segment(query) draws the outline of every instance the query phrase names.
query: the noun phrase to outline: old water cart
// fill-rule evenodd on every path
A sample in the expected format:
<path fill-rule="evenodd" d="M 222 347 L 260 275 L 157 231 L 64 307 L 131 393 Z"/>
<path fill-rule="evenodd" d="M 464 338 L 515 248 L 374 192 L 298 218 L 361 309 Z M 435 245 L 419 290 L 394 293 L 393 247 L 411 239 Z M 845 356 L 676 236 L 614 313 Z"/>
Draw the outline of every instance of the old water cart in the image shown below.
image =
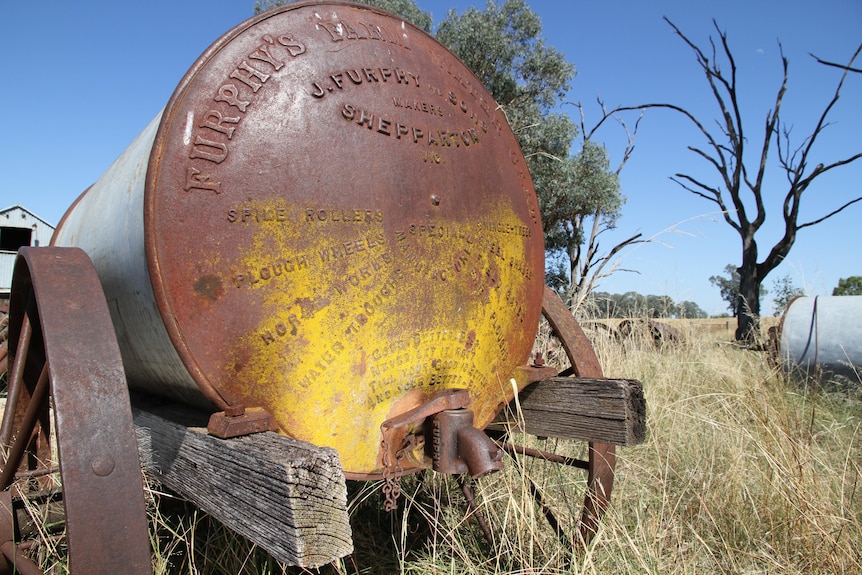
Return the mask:
<path fill-rule="evenodd" d="M 544 250 L 537 198 L 519 146 L 498 106 L 472 73 L 433 38 L 400 19 L 371 7 L 338 2 L 293 3 L 250 19 L 222 36 L 193 64 L 164 109 L 93 186 L 68 209 L 49 247 L 20 250 L 10 299 L 8 396 L 0 436 L 5 452 L 0 480 L 3 571 L 39 572 L 22 547 L 22 501 L 62 500 L 71 573 L 146 573 L 151 567 L 140 464 L 166 486 L 289 564 L 317 567 L 352 552 L 344 480 L 382 481 L 387 506 L 396 506 L 401 476 L 425 469 L 478 478 L 502 468 L 504 451 L 527 453 L 585 468 L 587 487 L 577 541 L 589 542 L 611 494 L 616 446 L 638 443 L 645 433 L 643 392 L 638 381 L 604 379 L 594 350 L 564 304 L 543 282 Z M 498 431 L 493 441 L 483 430 L 504 427 L 509 405 L 517 394 L 526 433 L 589 441 L 588 457 L 580 462 L 517 447 Z M 533 354 L 542 315 L 564 348 L 571 366 L 560 374 Z"/>

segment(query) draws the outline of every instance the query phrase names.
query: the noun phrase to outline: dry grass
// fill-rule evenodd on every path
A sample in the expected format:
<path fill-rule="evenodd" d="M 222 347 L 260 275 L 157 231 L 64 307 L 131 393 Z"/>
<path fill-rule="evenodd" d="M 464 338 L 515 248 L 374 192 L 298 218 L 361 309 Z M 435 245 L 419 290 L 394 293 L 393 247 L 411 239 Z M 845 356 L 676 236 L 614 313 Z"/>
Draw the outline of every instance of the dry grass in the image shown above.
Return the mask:
<path fill-rule="evenodd" d="M 731 345 L 717 345 L 715 339 L 694 332 L 687 337 L 687 345 L 660 350 L 645 347 L 623 355 L 604 345 L 602 353 L 607 373 L 621 372 L 644 381 L 649 413 L 649 437 L 645 444 L 622 452 L 618 485 L 612 513 L 593 555 L 596 572 L 724 573 L 862 573 L 862 508 L 858 486 L 862 459 L 862 406 L 857 398 L 808 391 L 784 379 L 761 354 L 741 350 Z"/>
<path fill-rule="evenodd" d="M 620 450 L 613 505 L 594 544 L 583 554 L 574 553 L 570 543 L 551 529 L 530 493 L 530 480 L 538 487 L 569 535 L 573 530 L 583 497 L 583 474 L 533 460 L 511 460 L 503 473 L 481 480 L 478 489 L 482 509 L 491 525 L 496 544 L 489 548 L 465 510 L 463 499 L 452 479 L 429 476 L 409 488 L 408 519 L 394 526 L 389 552 L 398 564 L 375 564 L 365 551 L 339 567 L 337 572 L 469 573 L 474 574 L 578 573 L 755 574 L 862 573 L 862 507 L 859 482 L 862 463 L 862 404 L 857 397 L 811 391 L 790 382 L 772 367 L 763 353 L 742 350 L 728 342 L 733 329 L 711 324 L 705 330 L 695 322 L 676 325 L 686 339 L 683 345 L 657 347 L 649 340 L 621 343 L 599 337 L 596 345 L 607 375 L 642 379 L 648 403 L 649 436 L 643 445 Z M 549 441 L 539 443 L 568 455 L 583 448 L 579 444 Z M 357 522 L 357 531 L 370 525 Z"/>
<path fill-rule="evenodd" d="M 468 516 L 463 496 L 455 479 L 427 473 L 404 479 L 405 504 L 402 513 L 384 513 L 378 483 L 352 484 L 350 492 L 356 554 L 316 572 L 284 567 L 198 512 L 158 493 L 153 495 L 152 534 L 155 573 L 241 573 L 265 575 L 291 573 L 587 574 L 650 573 L 675 575 L 708 573 L 759 574 L 862 573 L 862 485 L 862 403 L 858 397 L 807 390 L 785 380 L 760 353 L 737 349 L 722 329 L 701 329 L 693 322 L 676 326 L 685 335 L 685 344 L 657 347 L 651 341 L 615 342 L 598 335 L 595 344 L 608 376 L 643 380 L 648 407 L 648 437 L 642 445 L 618 450 L 617 477 L 611 507 L 592 546 L 578 554 L 569 542 L 583 501 L 583 472 L 529 459 L 507 459 L 506 469 L 475 484 L 480 507 L 490 525 L 495 545 L 487 545 L 474 519 Z M 583 444 L 532 438 L 535 445 L 571 456 L 583 450 Z M 538 489 L 562 525 L 559 533 L 552 530 L 531 493 Z"/>

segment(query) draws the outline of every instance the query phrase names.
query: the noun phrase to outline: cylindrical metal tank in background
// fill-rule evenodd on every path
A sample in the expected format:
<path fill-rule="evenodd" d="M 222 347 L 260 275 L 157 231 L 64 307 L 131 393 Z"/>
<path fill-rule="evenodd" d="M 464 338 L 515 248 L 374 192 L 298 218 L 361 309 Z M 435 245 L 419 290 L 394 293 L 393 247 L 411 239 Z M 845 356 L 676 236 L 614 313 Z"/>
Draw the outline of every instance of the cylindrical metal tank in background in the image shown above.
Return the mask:
<path fill-rule="evenodd" d="M 782 319 L 780 342 L 780 355 L 783 366 L 789 373 L 807 378 L 820 377 L 825 381 L 842 379 L 851 386 L 862 384 L 862 296 L 819 296 L 797 298 L 789 304 Z"/>

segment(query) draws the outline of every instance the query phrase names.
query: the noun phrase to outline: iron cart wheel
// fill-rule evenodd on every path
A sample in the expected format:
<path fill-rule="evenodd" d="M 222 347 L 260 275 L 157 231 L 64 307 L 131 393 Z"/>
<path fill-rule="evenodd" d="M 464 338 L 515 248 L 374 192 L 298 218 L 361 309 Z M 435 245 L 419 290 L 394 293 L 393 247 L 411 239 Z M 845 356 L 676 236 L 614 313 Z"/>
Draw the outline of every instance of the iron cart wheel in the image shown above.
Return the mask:
<path fill-rule="evenodd" d="M 0 389 L 5 388 L 8 359 L 8 301 L 0 301 Z"/>
<path fill-rule="evenodd" d="M 9 314 L 9 363 L 7 400 L 0 429 L 3 450 L 0 469 L 0 574 L 15 572 L 29 574 L 42 572 L 22 551 L 17 508 L 42 496 L 58 475 L 66 530 L 59 543 L 66 546 L 69 573 L 80 574 L 152 573 L 142 478 L 127 388 L 119 350 L 101 284 L 87 255 L 78 248 L 21 248 L 15 264 Z"/>
<path fill-rule="evenodd" d="M 573 541 L 574 546 L 581 549 L 587 546 L 596 534 L 600 520 L 607 509 L 613 486 L 616 457 L 614 444 L 589 442 L 586 461 L 508 443 L 500 444 L 507 451 L 587 470 L 586 492 L 576 535 Z M 561 376 L 572 376 L 590 378 L 603 378 L 601 365 L 588 338 L 567 307 L 555 292 L 546 286 L 543 294 L 542 313 L 549 325 L 552 333 L 557 337 L 571 365 L 557 375 Z M 530 480 L 533 496 L 542 507 L 546 517 L 553 528 L 559 532 L 559 522 L 544 501 L 537 486 Z"/>
<path fill-rule="evenodd" d="M 571 364 L 571 370 L 565 371 L 559 375 L 574 375 L 580 377 L 600 378 L 604 377 L 600 363 L 588 338 L 567 307 L 555 292 L 545 285 L 542 307 L 542 313 L 559 339 Z M 614 445 L 590 442 L 588 448 L 587 470 L 588 474 L 587 487 L 579 528 L 580 539 L 585 546 L 591 541 L 597 530 L 599 522 L 607 509 L 613 487 L 616 458 Z"/>

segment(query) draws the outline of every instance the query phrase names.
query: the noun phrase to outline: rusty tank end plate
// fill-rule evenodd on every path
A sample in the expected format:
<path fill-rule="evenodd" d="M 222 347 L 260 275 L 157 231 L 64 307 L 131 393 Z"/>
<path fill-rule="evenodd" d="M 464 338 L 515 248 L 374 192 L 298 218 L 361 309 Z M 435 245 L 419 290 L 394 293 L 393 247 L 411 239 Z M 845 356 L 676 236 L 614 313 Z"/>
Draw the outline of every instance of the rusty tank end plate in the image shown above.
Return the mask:
<path fill-rule="evenodd" d="M 484 427 L 513 395 L 510 381 L 527 361 L 539 320 L 543 289 L 543 238 L 535 192 L 517 141 L 489 93 L 460 61 L 428 35 L 400 19 L 370 7 L 332 2 L 286 5 L 245 22 L 218 40 L 187 73 L 157 123 L 143 188 L 143 234 L 153 296 L 181 362 L 199 388 L 216 404 L 237 402 L 270 410 L 284 434 L 337 449 L 348 476 L 373 477 L 382 473 L 381 423 L 417 406 L 443 388 L 469 389 L 476 427 Z"/>

